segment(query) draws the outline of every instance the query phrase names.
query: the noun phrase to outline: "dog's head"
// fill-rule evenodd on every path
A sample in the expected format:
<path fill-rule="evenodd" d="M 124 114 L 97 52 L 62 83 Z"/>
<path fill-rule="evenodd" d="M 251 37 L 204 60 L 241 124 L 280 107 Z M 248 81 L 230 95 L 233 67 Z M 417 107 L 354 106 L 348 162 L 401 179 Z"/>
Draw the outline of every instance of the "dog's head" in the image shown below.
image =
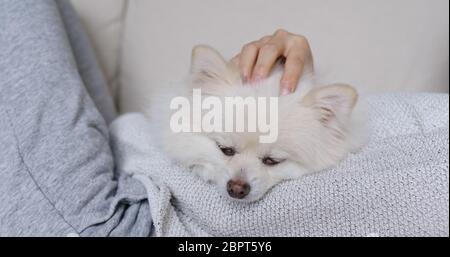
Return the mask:
<path fill-rule="evenodd" d="M 280 181 L 299 177 L 309 172 L 320 170 L 335 164 L 346 155 L 349 150 L 347 125 L 353 108 L 357 100 L 357 93 L 351 86 L 337 84 L 314 89 L 303 95 L 293 94 L 278 98 L 278 107 L 277 120 L 278 128 L 277 139 L 270 143 L 260 143 L 261 132 L 235 132 L 187 133 L 180 135 L 174 140 L 182 159 L 193 164 L 195 170 L 201 177 L 218 185 L 221 192 L 235 199 L 246 201 L 253 201 L 259 199 L 274 185 Z M 201 89 L 204 96 L 216 96 L 222 99 L 227 96 L 254 97 L 279 97 L 279 78 L 272 76 L 255 86 L 243 84 L 237 68 L 225 61 L 219 53 L 207 46 L 199 46 L 193 49 L 190 82 L 192 87 Z"/>

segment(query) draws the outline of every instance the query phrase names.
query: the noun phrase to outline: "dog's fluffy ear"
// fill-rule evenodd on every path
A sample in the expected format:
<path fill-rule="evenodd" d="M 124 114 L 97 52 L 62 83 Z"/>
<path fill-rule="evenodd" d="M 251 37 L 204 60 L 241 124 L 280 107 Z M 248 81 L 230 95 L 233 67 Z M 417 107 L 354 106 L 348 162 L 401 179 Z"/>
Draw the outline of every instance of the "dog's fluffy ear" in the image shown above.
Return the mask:
<path fill-rule="evenodd" d="M 198 87 L 202 88 L 207 87 L 217 87 L 227 85 L 235 85 L 241 82 L 239 73 L 235 67 L 225 61 L 225 59 L 215 50 L 208 46 L 200 45 L 193 48 L 191 62 L 191 81 L 194 87 Z"/>
<path fill-rule="evenodd" d="M 330 125 L 336 122 L 345 122 L 345 120 L 349 119 L 353 109 L 357 101 L 358 97 L 357 91 L 352 87 L 348 85 L 344 84 L 335 84 L 327 86 L 321 88 L 315 89 L 310 92 L 305 96 L 305 103 L 315 109 L 318 113 L 319 120 L 326 126 Z"/>

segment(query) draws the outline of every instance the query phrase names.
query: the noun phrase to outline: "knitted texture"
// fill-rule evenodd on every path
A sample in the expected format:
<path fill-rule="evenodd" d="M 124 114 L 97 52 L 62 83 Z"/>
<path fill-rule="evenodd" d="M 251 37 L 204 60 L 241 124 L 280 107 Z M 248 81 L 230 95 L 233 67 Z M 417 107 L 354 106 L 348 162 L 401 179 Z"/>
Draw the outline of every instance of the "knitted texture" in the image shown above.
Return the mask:
<path fill-rule="evenodd" d="M 357 153 L 351 154 L 334 168 L 311 174 L 299 179 L 282 182 L 270 190 L 263 199 L 254 203 L 239 203 L 222 196 L 215 186 L 204 182 L 190 173 L 188 169 L 172 162 L 153 145 L 148 121 L 141 114 L 126 114 L 112 123 L 111 130 L 118 171 L 131 173 L 146 186 L 155 229 L 153 235 L 160 236 L 369 236 L 449 236 L 449 103 L 447 94 L 388 94 L 372 96 L 368 99 L 370 109 L 370 138 L 368 144 Z"/>

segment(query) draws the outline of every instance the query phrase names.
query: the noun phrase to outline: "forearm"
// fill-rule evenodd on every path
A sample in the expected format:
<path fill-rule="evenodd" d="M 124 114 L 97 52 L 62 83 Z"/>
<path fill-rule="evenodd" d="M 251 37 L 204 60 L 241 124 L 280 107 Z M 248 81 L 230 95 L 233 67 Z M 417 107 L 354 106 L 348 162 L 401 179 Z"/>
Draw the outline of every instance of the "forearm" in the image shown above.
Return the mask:
<path fill-rule="evenodd" d="M 77 68 L 57 6 L 53 0 L 36 2 L 31 0 L 17 1 L 0 0 L 1 37 L 0 54 L 0 101 L 2 120 L 2 143 L 8 143 L 7 151 L 0 158 L 3 198 L 21 203 L 10 208 L 4 208 L 0 214 L 2 220 L 1 227 L 2 234 L 11 234 L 14 221 L 8 223 L 2 218 L 15 219 L 25 219 L 17 216 L 27 212 L 30 208 L 34 209 L 33 203 L 25 198 L 32 198 L 29 193 L 41 194 L 38 198 L 46 204 L 43 208 L 54 208 L 41 218 L 38 212 L 39 222 L 30 217 L 30 223 L 23 226 L 41 226 L 33 230 L 45 234 L 53 234 L 48 230 L 55 226 L 44 224 L 52 222 L 52 214 L 56 215 L 69 225 L 77 233 L 89 235 L 128 235 L 145 236 L 150 233 L 151 219 L 144 188 L 135 180 L 127 176 L 114 178 L 114 162 L 109 144 L 109 136 L 106 124 L 86 90 Z"/>

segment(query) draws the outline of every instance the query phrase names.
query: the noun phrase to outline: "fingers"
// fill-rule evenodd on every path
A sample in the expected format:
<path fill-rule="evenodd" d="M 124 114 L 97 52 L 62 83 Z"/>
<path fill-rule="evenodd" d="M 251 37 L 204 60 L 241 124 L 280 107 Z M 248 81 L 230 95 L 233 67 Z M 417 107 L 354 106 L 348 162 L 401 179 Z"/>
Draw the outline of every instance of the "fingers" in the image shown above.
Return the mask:
<path fill-rule="evenodd" d="M 290 93 L 294 92 L 298 84 L 299 80 L 304 68 L 304 60 L 302 56 L 298 54 L 291 54 L 293 55 L 288 55 L 286 59 L 284 71 L 282 76 L 281 83 L 280 94 L 282 95 L 286 95 Z"/>
<path fill-rule="evenodd" d="M 242 49 L 239 60 L 239 69 L 241 70 L 241 74 L 242 78 L 244 81 L 244 83 L 248 82 L 252 76 L 252 72 L 254 65 L 255 65 L 259 50 L 259 42 L 251 42 L 253 43 L 246 44 Z"/>
<path fill-rule="evenodd" d="M 282 55 L 283 49 L 283 45 L 278 42 L 274 40 L 275 41 L 270 41 L 262 46 L 260 49 L 254 69 L 252 80 L 254 81 L 258 81 L 267 77 L 269 74 L 272 68 L 275 64 L 278 58 Z"/>
<path fill-rule="evenodd" d="M 260 47 L 256 62 L 254 68 L 252 80 L 257 81 L 266 78 L 269 74 L 276 62 L 279 57 L 283 56 L 286 48 L 285 40 L 288 33 L 283 30 L 277 30 L 272 36 L 268 36 L 264 37 L 260 40 Z"/>
<path fill-rule="evenodd" d="M 286 56 L 286 61 L 283 74 L 281 81 L 281 95 L 288 94 L 295 91 L 298 85 L 300 78 L 306 68 L 309 71 L 313 71 L 313 63 L 311 50 L 308 41 L 302 36 L 294 35 L 289 41 Z"/>
<path fill-rule="evenodd" d="M 239 64 L 239 68 L 241 71 L 241 75 L 245 83 L 251 80 L 253 75 L 253 70 L 256 63 L 256 61 L 258 57 L 260 49 L 264 43 L 265 44 L 271 38 L 270 36 L 266 36 L 257 41 L 254 41 L 245 45 L 244 46 L 241 51 L 238 62 Z"/>
<path fill-rule="evenodd" d="M 306 67 L 312 67 L 312 56 L 308 41 L 305 37 L 293 34 L 283 30 L 277 30 L 273 35 L 264 37 L 259 40 L 245 45 L 242 49 L 241 53 L 231 60 L 239 66 L 244 82 L 257 81 L 266 78 L 270 73 L 277 61 L 281 56 L 286 58 L 284 69 L 281 81 L 281 87 L 280 89 L 281 95 L 289 94 L 295 90 L 302 74 Z"/>

